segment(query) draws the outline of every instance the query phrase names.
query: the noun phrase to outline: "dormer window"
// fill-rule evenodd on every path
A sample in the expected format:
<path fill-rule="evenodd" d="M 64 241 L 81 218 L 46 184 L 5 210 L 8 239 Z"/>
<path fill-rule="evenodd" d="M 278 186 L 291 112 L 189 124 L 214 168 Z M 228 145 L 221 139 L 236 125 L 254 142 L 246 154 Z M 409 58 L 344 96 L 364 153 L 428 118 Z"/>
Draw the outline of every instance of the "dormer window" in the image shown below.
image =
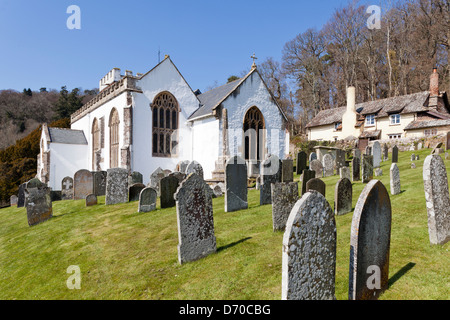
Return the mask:
<path fill-rule="evenodd" d="M 335 131 L 341 131 L 342 129 L 342 122 L 339 122 L 335 123 Z"/>
<path fill-rule="evenodd" d="M 375 124 L 375 115 L 371 114 L 373 115 L 367 115 L 365 119 L 365 126 L 374 126 Z"/>

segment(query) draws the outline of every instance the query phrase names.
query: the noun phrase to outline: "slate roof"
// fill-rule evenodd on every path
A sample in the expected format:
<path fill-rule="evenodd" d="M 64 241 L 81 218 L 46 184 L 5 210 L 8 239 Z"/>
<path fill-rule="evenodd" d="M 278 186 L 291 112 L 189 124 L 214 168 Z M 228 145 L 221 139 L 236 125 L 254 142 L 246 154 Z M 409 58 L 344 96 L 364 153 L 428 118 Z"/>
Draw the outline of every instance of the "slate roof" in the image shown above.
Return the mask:
<path fill-rule="evenodd" d="M 419 129 L 432 127 L 449 126 L 450 126 L 450 119 L 444 119 L 442 120 L 430 120 L 414 121 L 408 124 L 404 129 L 405 130 Z"/>
<path fill-rule="evenodd" d="M 87 145 L 87 141 L 85 137 L 84 133 L 82 130 L 78 130 L 59 128 L 53 128 L 49 127 L 48 130 L 50 138 L 50 142 L 56 143 L 73 144 L 78 144 Z"/>
<path fill-rule="evenodd" d="M 346 107 L 339 107 L 341 108 L 328 109 L 320 111 L 306 126 L 306 128 L 319 126 L 331 124 L 342 121 L 342 117 L 346 110 Z"/>
<path fill-rule="evenodd" d="M 196 118 L 202 116 L 212 114 L 214 108 L 219 104 L 230 94 L 235 90 L 237 86 L 241 83 L 242 79 L 238 79 L 231 82 L 208 91 L 204 93 L 197 96 L 201 103 L 201 106 L 188 118 L 191 119 Z"/>

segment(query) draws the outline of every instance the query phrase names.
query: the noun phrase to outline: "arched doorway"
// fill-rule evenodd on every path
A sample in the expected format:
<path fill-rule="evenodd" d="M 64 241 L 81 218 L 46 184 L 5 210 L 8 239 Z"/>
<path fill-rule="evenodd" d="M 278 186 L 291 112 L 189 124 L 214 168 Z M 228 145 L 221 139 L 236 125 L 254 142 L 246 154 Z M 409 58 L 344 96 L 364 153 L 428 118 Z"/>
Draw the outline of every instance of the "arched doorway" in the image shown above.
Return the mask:
<path fill-rule="evenodd" d="M 265 131 L 265 125 L 264 118 L 260 110 L 255 106 L 254 106 L 249 109 L 245 115 L 243 124 L 244 138 L 244 155 L 249 167 L 249 174 L 256 173 L 254 169 L 252 169 L 254 166 L 259 167 L 259 162 L 264 159 Z"/>

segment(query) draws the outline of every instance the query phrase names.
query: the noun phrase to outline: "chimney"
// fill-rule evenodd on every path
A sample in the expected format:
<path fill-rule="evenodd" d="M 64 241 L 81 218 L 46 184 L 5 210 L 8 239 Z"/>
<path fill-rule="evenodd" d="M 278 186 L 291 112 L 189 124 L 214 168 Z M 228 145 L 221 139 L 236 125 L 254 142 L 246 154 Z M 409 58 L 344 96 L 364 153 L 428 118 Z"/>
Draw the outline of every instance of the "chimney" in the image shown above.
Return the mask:
<path fill-rule="evenodd" d="M 430 77 L 430 87 L 429 92 L 430 90 L 430 96 L 433 97 L 439 96 L 439 74 L 437 73 L 437 69 L 435 66 L 433 69 L 433 72 Z"/>
<path fill-rule="evenodd" d="M 355 87 L 353 86 L 351 86 L 347 88 L 347 111 L 357 112 L 356 111 L 355 102 L 356 100 Z"/>

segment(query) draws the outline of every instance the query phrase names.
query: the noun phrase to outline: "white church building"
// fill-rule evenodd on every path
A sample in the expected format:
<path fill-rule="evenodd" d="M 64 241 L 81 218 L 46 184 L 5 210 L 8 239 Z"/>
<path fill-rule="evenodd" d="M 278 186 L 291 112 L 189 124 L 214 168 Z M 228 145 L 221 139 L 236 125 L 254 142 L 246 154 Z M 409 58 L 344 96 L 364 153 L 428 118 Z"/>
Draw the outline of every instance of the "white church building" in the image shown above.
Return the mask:
<path fill-rule="evenodd" d="M 112 69 L 99 83 L 99 93 L 71 116 L 71 129 L 42 127 L 41 148 L 38 158 L 37 177 L 54 190 L 61 190 L 61 180 L 67 176 L 73 177 L 75 172 L 81 169 L 93 171 L 105 171 L 110 168 L 119 167 L 142 173 L 146 185 L 149 181 L 151 173 L 159 167 L 173 171 L 180 161 L 195 160 L 202 165 L 205 179 L 213 180 L 223 178 L 223 162 L 232 155 L 239 155 L 248 162 L 249 176 L 257 174 L 260 162 L 273 153 L 283 160 L 289 152 L 289 135 L 286 128 L 286 117 L 261 77 L 255 64 L 246 76 L 204 93 L 193 91 L 170 58 L 167 57 L 147 73 L 134 75 L 129 70 L 122 75 L 119 68 Z"/>

